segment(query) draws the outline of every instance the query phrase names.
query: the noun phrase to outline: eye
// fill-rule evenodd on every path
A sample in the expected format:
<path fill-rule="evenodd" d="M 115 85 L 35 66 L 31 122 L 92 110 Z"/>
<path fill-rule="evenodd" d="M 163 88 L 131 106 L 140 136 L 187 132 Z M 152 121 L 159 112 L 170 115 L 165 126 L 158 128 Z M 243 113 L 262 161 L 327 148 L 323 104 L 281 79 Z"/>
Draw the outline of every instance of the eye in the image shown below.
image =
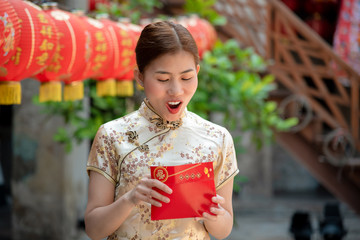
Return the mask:
<path fill-rule="evenodd" d="M 192 79 L 192 77 L 186 78 L 184 77 L 181 79 L 186 81 Z"/>
<path fill-rule="evenodd" d="M 162 82 L 166 82 L 170 79 L 158 79 L 158 81 Z"/>

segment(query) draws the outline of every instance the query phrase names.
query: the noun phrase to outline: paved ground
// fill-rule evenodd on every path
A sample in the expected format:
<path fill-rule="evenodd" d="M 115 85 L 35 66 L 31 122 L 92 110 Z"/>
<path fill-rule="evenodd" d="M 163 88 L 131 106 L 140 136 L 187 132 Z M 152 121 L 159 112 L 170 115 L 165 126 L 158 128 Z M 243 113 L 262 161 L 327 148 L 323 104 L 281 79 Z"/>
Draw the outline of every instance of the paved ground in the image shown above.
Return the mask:
<path fill-rule="evenodd" d="M 236 219 L 234 228 L 228 240 L 288 240 L 293 239 L 289 233 L 289 227 L 292 214 L 297 210 L 306 211 L 310 213 L 314 232 L 312 240 L 322 239 L 319 234 L 318 227 L 319 220 L 322 218 L 322 214 L 325 203 L 337 201 L 331 197 L 307 195 L 296 195 L 278 196 L 271 199 L 260 198 L 246 199 L 234 199 L 234 205 L 235 217 Z M 349 233 L 342 240 L 360 240 L 360 217 L 354 214 L 354 212 L 347 208 L 344 204 L 339 204 L 344 218 L 344 224 Z"/>
<path fill-rule="evenodd" d="M 297 210 L 308 211 L 311 215 L 313 227 L 315 231 L 312 240 L 320 240 L 321 238 L 318 233 L 318 223 L 322 215 L 323 207 L 326 202 L 336 201 L 332 197 L 317 196 L 306 194 L 301 195 L 297 195 L 277 196 L 273 198 L 258 198 L 246 199 L 234 198 L 234 204 L 235 224 L 232 233 L 227 239 L 230 240 L 293 240 L 288 230 L 292 214 Z M 342 240 L 360 240 L 360 217 L 355 214 L 342 203 L 340 208 L 344 218 L 344 224 L 348 232 L 347 236 Z M 3 221 L 10 213 L 9 209 L 0 208 L 0 240 L 11 240 L 10 227 L 9 223 Z M 71 240 L 89 240 L 84 233 L 80 233 L 78 238 Z"/>

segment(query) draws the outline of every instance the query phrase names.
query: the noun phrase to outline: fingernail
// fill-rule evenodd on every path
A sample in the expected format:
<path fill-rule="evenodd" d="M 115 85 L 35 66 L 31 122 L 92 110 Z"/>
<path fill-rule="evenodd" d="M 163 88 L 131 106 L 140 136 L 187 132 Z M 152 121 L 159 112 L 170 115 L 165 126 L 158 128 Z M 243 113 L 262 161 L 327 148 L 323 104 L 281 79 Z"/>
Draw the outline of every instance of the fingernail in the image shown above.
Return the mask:
<path fill-rule="evenodd" d="M 169 203 L 170 201 L 170 199 L 169 198 L 165 198 L 164 201 L 164 202 Z"/>
<path fill-rule="evenodd" d="M 157 203 L 156 205 L 157 207 L 161 207 L 163 205 L 161 203 Z"/>

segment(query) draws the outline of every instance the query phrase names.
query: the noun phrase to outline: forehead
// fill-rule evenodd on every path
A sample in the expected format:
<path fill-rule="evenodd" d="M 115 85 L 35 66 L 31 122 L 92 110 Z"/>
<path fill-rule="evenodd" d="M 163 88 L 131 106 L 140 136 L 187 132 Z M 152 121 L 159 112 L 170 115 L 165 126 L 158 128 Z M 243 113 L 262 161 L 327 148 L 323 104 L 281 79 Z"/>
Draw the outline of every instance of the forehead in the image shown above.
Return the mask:
<path fill-rule="evenodd" d="M 172 73 L 179 73 L 189 69 L 196 69 L 196 66 L 194 58 L 192 54 L 186 51 L 181 50 L 175 53 L 170 53 L 162 55 L 151 62 L 145 72 L 154 73 L 160 71 Z"/>

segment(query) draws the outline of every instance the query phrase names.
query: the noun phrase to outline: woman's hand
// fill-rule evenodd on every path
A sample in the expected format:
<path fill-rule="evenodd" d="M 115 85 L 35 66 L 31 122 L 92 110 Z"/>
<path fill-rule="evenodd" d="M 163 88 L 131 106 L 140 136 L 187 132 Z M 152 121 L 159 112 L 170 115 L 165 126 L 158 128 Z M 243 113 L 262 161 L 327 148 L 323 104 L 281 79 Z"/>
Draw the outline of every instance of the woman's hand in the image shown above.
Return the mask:
<path fill-rule="evenodd" d="M 170 202 L 169 198 L 161 194 L 157 191 L 152 188 L 156 188 L 165 192 L 166 193 L 170 194 L 172 193 L 172 189 L 171 189 L 165 184 L 156 179 L 151 179 L 149 175 L 147 175 L 139 181 L 139 182 L 135 187 L 135 188 L 130 191 L 128 195 L 129 196 L 129 200 L 135 205 L 136 205 L 143 201 L 151 204 L 155 206 L 160 207 L 162 206 L 161 202 L 169 203 Z"/>
<path fill-rule="evenodd" d="M 225 199 L 221 196 L 217 194 L 217 196 L 212 197 L 212 200 L 213 204 L 210 208 L 210 213 L 206 212 L 204 212 L 201 218 L 196 218 L 196 220 L 203 220 L 216 221 L 218 217 L 223 215 L 227 212 L 226 211 L 221 205 L 221 204 L 225 204 Z"/>

